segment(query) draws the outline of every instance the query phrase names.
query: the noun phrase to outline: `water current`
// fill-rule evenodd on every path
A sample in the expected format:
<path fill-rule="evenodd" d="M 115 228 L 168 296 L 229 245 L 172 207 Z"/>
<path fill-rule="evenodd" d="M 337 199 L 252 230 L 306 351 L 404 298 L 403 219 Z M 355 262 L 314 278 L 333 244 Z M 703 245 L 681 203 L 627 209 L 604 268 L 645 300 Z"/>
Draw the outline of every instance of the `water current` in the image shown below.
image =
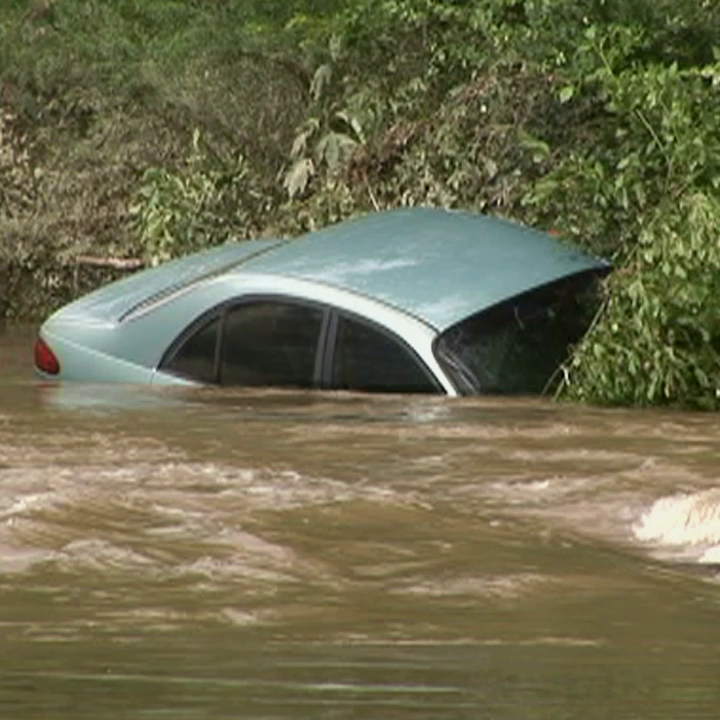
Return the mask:
<path fill-rule="evenodd" d="M 30 369 L 31 330 L 23 328 L 0 333 L 0 719 L 11 720 L 227 719 L 352 718 L 454 720 L 683 719 L 720 718 L 720 420 L 717 415 L 589 409 L 537 401 L 203 390 L 179 393 L 136 388 L 50 385 L 37 382 Z"/>

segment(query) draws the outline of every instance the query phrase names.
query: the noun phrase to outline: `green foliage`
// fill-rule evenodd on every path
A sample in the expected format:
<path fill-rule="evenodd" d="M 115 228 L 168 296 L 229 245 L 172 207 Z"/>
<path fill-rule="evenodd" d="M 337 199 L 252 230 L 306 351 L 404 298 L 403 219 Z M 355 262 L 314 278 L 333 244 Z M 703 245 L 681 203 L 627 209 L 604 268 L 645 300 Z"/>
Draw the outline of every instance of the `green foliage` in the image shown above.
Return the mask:
<path fill-rule="evenodd" d="M 0 306 L 0 315 L 38 316 L 70 299 L 75 294 L 107 278 L 107 273 L 77 267 L 75 256 L 149 257 L 169 248 L 141 248 L 141 226 L 129 211 L 155 168 L 156 174 L 182 177 L 197 197 L 203 194 L 191 176 L 222 192 L 223 200 L 204 199 L 205 205 L 226 208 L 229 222 L 234 218 L 225 179 L 238 176 L 236 158 L 242 157 L 246 167 L 263 167 L 267 173 L 253 191 L 258 197 L 247 203 L 256 214 L 240 234 L 254 233 L 270 199 L 282 197 L 282 189 L 273 190 L 295 127 L 301 120 L 305 92 L 302 67 L 278 54 L 279 43 L 265 5 L 251 23 L 253 8 L 245 2 L 223 3 L 176 0 L 40 0 L 0 6 L 0 112 L 11 114 L 13 138 L 22 138 L 27 160 L 14 170 L 13 183 L 3 183 L 0 211 L 0 294 L 12 297 Z M 200 130 L 207 157 L 200 171 L 198 161 L 188 170 L 188 140 L 196 127 Z M 178 240 L 173 249 L 179 253 L 187 246 Z"/>
<path fill-rule="evenodd" d="M 229 159 L 213 158 L 202 145 L 198 131 L 193 134 L 192 151 L 184 168 L 174 171 L 159 167 L 152 167 L 145 171 L 136 193 L 135 202 L 130 209 L 131 222 L 139 244 L 137 254 L 153 266 L 171 258 L 224 242 L 232 238 L 238 239 L 252 234 L 253 208 L 262 194 L 253 191 L 250 171 L 242 155 Z"/>
<path fill-rule="evenodd" d="M 694 193 L 668 203 L 658 211 L 656 220 L 641 231 L 632 261 L 608 280 L 608 299 L 603 317 L 582 342 L 567 370 L 567 390 L 572 398 L 608 404 L 647 405 L 668 404 L 717 409 L 720 396 L 720 316 L 715 305 L 720 293 L 720 246 L 717 233 L 720 226 L 720 200 L 704 194 Z"/>
<path fill-rule="evenodd" d="M 58 247 L 47 241 L 51 230 L 42 209 L 46 202 L 45 189 L 46 180 L 32 161 L 33 147 L 31 140 L 18 129 L 17 119 L 10 111 L 0 108 L 0 318 L 8 317 L 15 318 L 38 313 L 38 296 L 68 299 L 68 295 L 62 295 L 62 270 L 58 271 L 56 254 Z M 40 292 L 36 294 L 26 292 L 27 286 L 41 288 Z"/>
<path fill-rule="evenodd" d="M 716 60 L 696 67 L 689 64 L 689 53 L 668 64 L 649 56 L 646 28 L 613 25 L 588 27 L 577 50 L 575 74 L 561 103 L 595 108 L 583 129 L 592 142 L 583 137 L 546 159 L 547 172 L 534 183 L 523 199 L 531 221 L 559 228 L 562 232 L 598 252 L 613 256 L 618 270 L 609 281 L 606 309 L 567 368 L 565 392 L 574 399 L 615 404 L 669 404 L 704 407 L 716 407 L 719 363 L 718 323 L 711 306 L 720 281 L 720 248 L 716 235 L 720 181 L 720 67 Z M 694 48 L 693 54 L 713 58 L 712 48 Z"/>

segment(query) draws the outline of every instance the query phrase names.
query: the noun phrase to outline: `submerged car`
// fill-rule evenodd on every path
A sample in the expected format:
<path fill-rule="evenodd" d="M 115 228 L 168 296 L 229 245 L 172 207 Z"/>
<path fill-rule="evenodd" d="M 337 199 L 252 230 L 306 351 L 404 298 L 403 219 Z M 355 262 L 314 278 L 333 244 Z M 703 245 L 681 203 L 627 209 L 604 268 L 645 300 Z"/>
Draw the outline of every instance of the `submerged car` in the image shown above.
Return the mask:
<path fill-rule="evenodd" d="M 430 392 L 450 395 L 540 393 L 586 329 L 589 321 L 587 297 L 610 265 L 545 233 L 497 218 L 432 208 L 409 208 L 366 215 L 292 240 L 252 240 L 222 245 L 140 272 L 98 290 L 60 309 L 42 325 L 35 349 L 36 370 L 45 378 L 94 382 L 211 384 L 397 392 Z"/>

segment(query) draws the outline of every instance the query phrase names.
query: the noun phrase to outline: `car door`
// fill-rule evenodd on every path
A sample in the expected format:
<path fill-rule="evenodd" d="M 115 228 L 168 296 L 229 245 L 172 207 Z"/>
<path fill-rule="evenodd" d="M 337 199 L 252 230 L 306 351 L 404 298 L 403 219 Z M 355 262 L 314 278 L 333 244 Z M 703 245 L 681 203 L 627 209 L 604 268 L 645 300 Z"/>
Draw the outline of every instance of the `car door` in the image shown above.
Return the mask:
<path fill-rule="evenodd" d="M 344 312 L 334 312 L 329 322 L 328 337 L 328 354 L 325 361 L 325 385 L 333 389 L 379 392 L 431 393 L 444 392 L 443 388 L 411 347 L 398 336 L 370 320 Z"/>
<path fill-rule="evenodd" d="M 265 299 L 242 303 L 228 310 L 224 316 L 219 368 L 219 382 L 224 385 L 261 386 L 307 388 L 318 386 L 320 381 L 320 363 L 319 346 L 326 311 L 320 306 L 288 300 Z"/>
<path fill-rule="evenodd" d="M 167 351 L 158 370 L 195 382 L 228 385 L 309 388 L 321 385 L 322 355 L 320 350 L 324 345 L 328 315 L 328 311 L 320 305 L 289 298 L 255 297 L 232 303 L 227 303 L 206 313 L 185 330 Z"/>

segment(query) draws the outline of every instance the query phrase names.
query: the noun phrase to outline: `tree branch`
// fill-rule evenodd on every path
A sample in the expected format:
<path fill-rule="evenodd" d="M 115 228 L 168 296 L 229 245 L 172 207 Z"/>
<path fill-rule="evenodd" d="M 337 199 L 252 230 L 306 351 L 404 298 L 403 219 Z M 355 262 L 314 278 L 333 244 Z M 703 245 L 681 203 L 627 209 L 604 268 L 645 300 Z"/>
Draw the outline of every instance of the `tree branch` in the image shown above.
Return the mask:
<path fill-rule="evenodd" d="M 143 268 L 147 264 L 145 260 L 138 258 L 106 258 L 82 255 L 74 258 L 77 265 L 124 270 L 133 270 Z"/>

